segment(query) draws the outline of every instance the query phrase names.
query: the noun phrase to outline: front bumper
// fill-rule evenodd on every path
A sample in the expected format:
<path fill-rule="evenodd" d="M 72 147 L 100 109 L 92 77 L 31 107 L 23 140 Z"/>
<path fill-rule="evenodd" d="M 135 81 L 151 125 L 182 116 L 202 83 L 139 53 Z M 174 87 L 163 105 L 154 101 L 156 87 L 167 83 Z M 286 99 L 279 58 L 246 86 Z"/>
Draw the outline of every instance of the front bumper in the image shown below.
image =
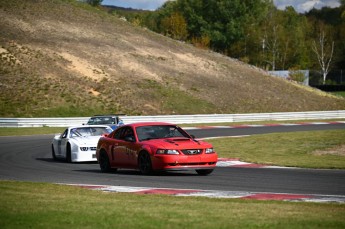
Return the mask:
<path fill-rule="evenodd" d="M 215 169 L 218 158 L 217 154 L 213 153 L 213 154 L 191 155 L 185 156 L 187 155 L 155 155 L 151 157 L 152 165 L 153 169 L 156 170 L 187 170 L 194 169 L 192 170 L 199 169 Z"/>
<path fill-rule="evenodd" d="M 84 151 L 79 150 L 76 152 L 72 153 L 72 159 L 71 157 L 72 162 L 90 162 L 97 161 L 96 154 L 96 150 L 92 150 Z"/>

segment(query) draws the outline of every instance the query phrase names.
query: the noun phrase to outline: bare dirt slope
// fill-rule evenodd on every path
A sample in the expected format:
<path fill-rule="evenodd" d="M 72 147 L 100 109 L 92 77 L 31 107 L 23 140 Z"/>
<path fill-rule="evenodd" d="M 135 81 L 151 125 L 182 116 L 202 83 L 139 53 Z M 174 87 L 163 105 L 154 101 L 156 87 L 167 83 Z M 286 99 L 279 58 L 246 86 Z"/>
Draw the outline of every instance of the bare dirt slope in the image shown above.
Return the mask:
<path fill-rule="evenodd" d="M 213 52 L 195 48 L 191 45 L 179 42 L 132 25 L 116 17 L 87 5 L 67 0 L 0 0 L 0 116 L 80 116 L 98 113 L 155 114 L 229 113 L 302 111 L 345 109 L 345 100 L 295 83 L 269 76 L 265 71 Z"/>

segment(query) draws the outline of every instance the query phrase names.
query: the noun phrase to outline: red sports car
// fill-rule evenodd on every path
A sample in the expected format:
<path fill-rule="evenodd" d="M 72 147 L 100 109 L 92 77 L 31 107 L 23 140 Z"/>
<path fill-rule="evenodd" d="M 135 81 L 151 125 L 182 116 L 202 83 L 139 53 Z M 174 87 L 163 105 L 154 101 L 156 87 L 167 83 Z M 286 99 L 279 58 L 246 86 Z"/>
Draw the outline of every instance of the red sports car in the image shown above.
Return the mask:
<path fill-rule="evenodd" d="M 218 157 L 211 144 L 206 142 L 197 140 L 179 127 L 173 124 L 158 122 L 148 122 L 144 123 L 135 123 L 122 126 L 115 130 L 111 133 L 100 138 L 97 145 L 96 156 L 102 172 L 108 172 L 112 170 L 116 171 L 119 168 L 139 169 L 142 174 L 149 174 L 155 171 L 164 170 L 162 171 L 173 170 L 188 170 L 192 169 L 201 175 L 208 175 L 214 170 Z"/>

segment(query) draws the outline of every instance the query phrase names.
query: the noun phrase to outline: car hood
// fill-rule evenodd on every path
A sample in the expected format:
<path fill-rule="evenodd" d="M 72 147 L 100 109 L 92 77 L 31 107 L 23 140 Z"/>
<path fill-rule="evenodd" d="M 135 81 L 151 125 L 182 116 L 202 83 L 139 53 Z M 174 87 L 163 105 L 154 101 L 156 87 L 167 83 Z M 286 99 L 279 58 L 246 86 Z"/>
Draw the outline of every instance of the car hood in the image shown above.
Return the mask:
<path fill-rule="evenodd" d="M 148 140 L 147 143 L 158 148 L 165 149 L 175 149 L 179 150 L 186 149 L 199 149 L 212 148 L 211 144 L 206 142 L 193 139 L 183 138 L 168 138 L 166 139 L 156 139 Z"/>
<path fill-rule="evenodd" d="M 75 137 L 71 139 L 77 144 L 80 145 L 87 145 L 96 146 L 98 142 L 98 141 L 101 136 L 83 136 L 81 137 Z"/>

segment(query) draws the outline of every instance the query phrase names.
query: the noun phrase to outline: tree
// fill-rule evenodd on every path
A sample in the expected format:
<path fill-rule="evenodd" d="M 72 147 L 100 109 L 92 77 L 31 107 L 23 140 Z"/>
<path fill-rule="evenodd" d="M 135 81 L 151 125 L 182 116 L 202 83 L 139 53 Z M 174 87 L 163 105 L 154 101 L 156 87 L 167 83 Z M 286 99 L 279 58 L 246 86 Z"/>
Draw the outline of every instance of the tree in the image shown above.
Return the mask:
<path fill-rule="evenodd" d="M 282 14 L 273 7 L 270 12 L 267 16 L 267 18 L 262 27 L 263 30 L 261 39 L 262 41 L 262 53 L 264 65 L 266 69 L 268 68 L 267 64 L 271 65 L 271 70 L 274 71 L 277 69 L 277 63 L 280 61 L 277 59 L 281 58 L 282 46 L 283 29 L 282 22 Z"/>
<path fill-rule="evenodd" d="M 245 31 L 248 25 L 252 26 L 256 24 L 266 16 L 266 8 L 272 4 L 270 0 L 188 0 L 178 0 L 174 1 L 168 1 L 159 11 L 160 15 L 164 15 L 161 20 L 166 17 L 178 12 L 182 15 L 186 22 L 188 34 L 188 39 L 196 39 L 204 37 L 208 37 L 210 40 L 210 46 L 213 50 L 225 53 L 231 52 L 231 47 L 234 43 L 239 42 L 244 39 L 247 35 Z M 159 32 L 165 32 L 163 29 Z"/>
<path fill-rule="evenodd" d="M 282 31 L 282 36 L 280 36 L 282 47 L 282 54 L 280 62 L 280 69 L 284 70 L 292 68 L 300 69 L 304 69 L 308 67 L 309 60 L 308 55 L 307 42 L 306 40 L 307 34 L 306 32 L 308 28 L 306 17 L 298 14 L 294 9 L 294 8 L 290 6 L 285 9 L 284 11 L 280 11 L 282 19 L 280 23 L 283 26 Z"/>
<path fill-rule="evenodd" d="M 325 7 L 320 10 L 314 9 L 305 14 L 300 14 L 292 7 L 288 7 L 284 10 L 278 10 L 274 5 L 272 0 L 177 0 L 173 1 L 166 1 L 162 7 L 144 17 L 143 24 L 154 31 L 170 36 L 176 39 L 188 41 L 199 47 L 208 48 L 266 69 L 315 69 L 321 66 L 324 82 L 331 66 L 342 70 L 345 62 L 345 0 L 340 0 L 341 6 L 337 8 L 329 8 Z M 323 34 L 319 34 L 320 23 L 328 26 L 330 30 Z M 332 42 L 326 41 L 326 37 L 332 37 Z"/>
<path fill-rule="evenodd" d="M 324 30 L 321 30 L 319 34 L 319 35 L 318 39 L 313 41 L 312 48 L 314 52 L 315 53 L 319 64 L 321 68 L 321 70 L 323 77 L 323 84 L 325 84 L 327 75 L 329 72 L 334 50 L 334 42 L 333 40 L 330 44 L 328 41 L 325 34 Z"/>
<path fill-rule="evenodd" d="M 182 40 L 186 39 L 186 38 L 188 34 L 187 30 L 187 26 L 186 22 L 184 18 L 180 13 L 176 12 L 171 15 L 171 16 L 163 18 L 161 22 L 161 27 L 162 25 L 165 35 L 166 35 L 170 36 L 175 39 Z"/>
<path fill-rule="evenodd" d="M 86 0 L 87 3 L 93 6 L 100 6 L 103 0 Z"/>

